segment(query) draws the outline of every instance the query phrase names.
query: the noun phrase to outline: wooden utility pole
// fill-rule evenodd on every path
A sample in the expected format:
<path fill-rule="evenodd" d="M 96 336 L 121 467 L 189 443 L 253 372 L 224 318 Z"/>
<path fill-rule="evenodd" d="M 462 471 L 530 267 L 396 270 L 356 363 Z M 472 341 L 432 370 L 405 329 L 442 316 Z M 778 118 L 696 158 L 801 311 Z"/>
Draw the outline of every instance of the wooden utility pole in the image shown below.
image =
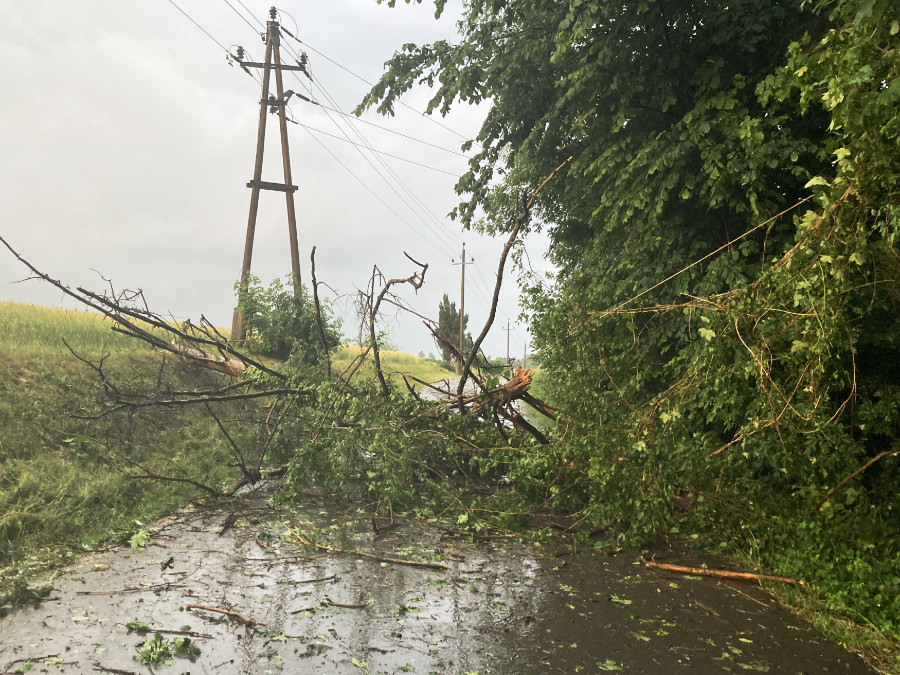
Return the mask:
<path fill-rule="evenodd" d="M 507 348 L 506 352 L 507 358 L 507 364 L 508 368 L 511 368 L 510 349 L 510 330 L 511 332 L 510 323 L 509 319 L 507 322 L 507 326 L 505 330 L 507 333 Z"/>
<path fill-rule="evenodd" d="M 464 304 L 465 282 L 465 269 L 466 265 L 474 263 L 474 259 L 466 260 L 465 244 L 463 244 L 462 251 L 462 257 L 460 262 L 450 261 L 455 265 L 461 265 L 461 294 L 459 316 L 459 352 L 464 361 L 465 358 L 465 350 L 464 331 L 465 321 Z M 461 374 L 462 366 L 462 362 L 457 362 L 457 374 Z"/>
<path fill-rule="evenodd" d="M 523 364 L 522 366 L 523 370 L 527 370 L 528 346 L 528 333 L 526 330 L 526 338 L 524 346 L 523 360 Z"/>
<path fill-rule="evenodd" d="M 252 252 L 261 190 L 285 192 L 286 200 L 294 293 L 300 290 L 300 263 L 294 197 L 298 187 L 292 183 L 286 116 L 286 102 L 294 92 L 284 92 L 282 70 L 307 71 L 304 65 L 293 66 L 280 64 L 280 32 L 275 6 L 270 11 L 270 19 L 267 24 L 265 62 L 261 63 L 243 61 L 243 49 L 239 47 L 237 59 L 242 68 L 262 68 L 263 72 L 256 156 L 253 178 L 247 185 L 252 190 L 239 289 L 241 293 L 246 292 L 251 268 Z M 264 155 L 267 115 L 270 111 L 278 113 L 279 121 L 284 183 L 262 182 L 262 168 Z M 245 339 L 245 331 L 242 312 L 236 307 L 233 317 L 231 340 L 236 343 Z M 271 74 L 274 69 L 275 74 L 277 98 L 269 94 Z"/>

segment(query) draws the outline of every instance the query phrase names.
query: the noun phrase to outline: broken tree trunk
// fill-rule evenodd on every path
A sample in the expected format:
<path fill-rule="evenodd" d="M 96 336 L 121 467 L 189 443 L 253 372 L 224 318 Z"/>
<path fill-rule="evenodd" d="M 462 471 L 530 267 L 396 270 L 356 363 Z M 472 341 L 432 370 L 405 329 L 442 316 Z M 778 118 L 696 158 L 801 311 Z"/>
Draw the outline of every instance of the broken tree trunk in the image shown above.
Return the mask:
<path fill-rule="evenodd" d="M 243 362 L 233 359 L 227 359 L 214 357 L 194 346 L 181 343 L 173 340 L 170 344 L 169 349 L 172 353 L 206 368 L 229 375 L 234 376 L 238 375 L 244 372 L 245 366 Z"/>
<path fill-rule="evenodd" d="M 511 402 L 522 398 L 531 385 L 533 371 L 517 367 L 509 380 L 477 396 L 471 407 L 472 412 L 476 414 L 484 414 L 489 408 L 494 410 L 498 408 L 508 406 Z"/>

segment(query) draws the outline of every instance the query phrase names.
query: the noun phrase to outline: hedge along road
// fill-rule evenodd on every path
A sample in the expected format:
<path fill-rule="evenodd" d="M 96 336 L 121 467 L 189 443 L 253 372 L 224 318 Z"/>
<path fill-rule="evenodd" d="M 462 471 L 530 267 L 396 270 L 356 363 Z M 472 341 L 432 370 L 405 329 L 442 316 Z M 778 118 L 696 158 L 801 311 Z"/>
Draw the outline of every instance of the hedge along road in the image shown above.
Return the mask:
<path fill-rule="evenodd" d="M 472 544 L 436 526 L 414 521 L 376 521 L 377 534 L 368 515 L 339 500 L 311 498 L 302 508 L 291 510 L 250 494 L 229 510 L 193 508 L 158 524 L 143 549 L 124 548 L 93 555 L 53 580 L 54 590 L 39 606 L 19 609 L 0 620 L 0 673 L 32 672 L 107 673 L 462 673 L 565 673 L 609 671 L 662 674 L 676 672 L 873 673 L 859 658 L 830 643 L 754 585 L 737 581 L 685 576 L 643 567 L 636 552 L 608 556 L 596 550 L 570 552 L 564 538 L 541 545 L 506 536 Z M 366 552 L 371 558 L 295 544 L 300 537 L 336 548 Z M 657 560 L 697 565 L 698 559 L 659 551 Z"/>

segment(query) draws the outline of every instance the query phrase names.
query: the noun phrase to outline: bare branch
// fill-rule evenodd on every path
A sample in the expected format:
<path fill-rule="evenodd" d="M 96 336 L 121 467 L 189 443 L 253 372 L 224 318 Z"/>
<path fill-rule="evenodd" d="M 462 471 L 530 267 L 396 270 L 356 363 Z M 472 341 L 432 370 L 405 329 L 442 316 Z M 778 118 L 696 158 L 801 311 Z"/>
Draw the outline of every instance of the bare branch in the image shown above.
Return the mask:
<path fill-rule="evenodd" d="M 315 395 L 315 390 L 295 389 L 275 389 L 265 391 L 226 395 L 199 396 L 195 398 L 171 399 L 136 402 L 130 401 L 123 402 L 116 406 L 104 411 L 100 415 L 90 416 L 74 416 L 80 419 L 98 419 L 123 409 L 131 409 L 176 406 L 183 406 L 216 402 L 240 401 L 266 397 L 292 394 L 297 395 Z"/>
<path fill-rule="evenodd" d="M 179 482 L 193 485 L 207 492 L 217 498 L 221 497 L 221 493 L 213 488 L 197 481 L 191 479 L 171 476 L 166 476 L 149 473 L 145 475 L 127 474 L 130 479 L 143 479 L 158 480 L 168 482 Z"/>
<path fill-rule="evenodd" d="M 574 158 L 570 156 L 553 171 L 548 176 L 534 192 L 528 201 L 524 203 L 522 211 L 517 218 L 513 228 L 501 254 L 498 265 L 497 278 L 489 316 L 480 334 L 473 344 L 472 349 L 464 364 L 457 389 L 457 395 L 461 398 L 474 361 L 483 342 L 490 330 L 495 319 L 506 259 L 522 225 L 528 217 L 531 209 L 541 191 L 560 170 Z"/>
<path fill-rule="evenodd" d="M 318 293 L 318 283 L 316 278 L 315 263 L 315 258 L 316 246 L 313 246 L 310 254 L 312 287 L 314 303 L 316 311 L 316 319 L 318 331 L 323 351 L 326 358 L 327 373 L 329 380 L 331 377 L 331 360 L 328 354 L 328 348 L 321 313 L 321 308 Z"/>
<path fill-rule="evenodd" d="M 404 252 L 405 256 L 421 268 L 421 270 L 406 278 L 398 278 L 387 280 L 374 303 L 370 300 L 374 293 L 375 273 L 384 279 L 377 267 L 374 268 L 373 275 L 370 282 L 369 301 L 369 327 L 370 337 L 376 374 L 384 396 L 389 398 L 390 392 L 381 367 L 380 355 L 375 328 L 375 324 L 381 304 L 391 287 L 395 285 L 409 283 L 417 291 L 422 287 L 428 267 L 427 263 L 423 264 L 416 261 Z"/>

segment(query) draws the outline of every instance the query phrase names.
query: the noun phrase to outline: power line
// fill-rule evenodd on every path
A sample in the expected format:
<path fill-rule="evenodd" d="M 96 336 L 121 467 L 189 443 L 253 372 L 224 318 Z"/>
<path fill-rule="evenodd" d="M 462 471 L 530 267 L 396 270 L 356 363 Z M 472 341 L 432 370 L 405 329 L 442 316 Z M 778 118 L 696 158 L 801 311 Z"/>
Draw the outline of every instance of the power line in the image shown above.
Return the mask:
<path fill-rule="evenodd" d="M 311 131 L 322 134 L 341 141 L 350 143 L 359 147 L 364 147 L 369 150 L 378 154 L 395 159 L 437 172 L 453 176 L 458 174 L 434 167 L 412 160 L 395 155 L 367 146 L 362 146 L 345 137 L 341 137 L 305 124 L 295 119 L 295 123 Z"/>
<path fill-rule="evenodd" d="M 378 171 L 369 158 L 365 155 L 357 144 L 347 137 L 347 141 L 351 143 L 366 161 L 415 215 L 421 220 L 423 225 L 435 235 L 440 243 L 445 246 L 450 253 L 453 253 L 453 247 L 447 243 L 440 233 L 434 230 L 416 211 L 387 179 Z M 379 196 L 342 162 L 307 129 L 307 132 L 342 166 L 390 211 L 396 216 L 408 227 L 416 231 L 419 236 L 428 241 L 421 231 L 414 227 Z M 199 23 L 190 16 L 179 6 L 172 0 L 168 0 L 176 9 L 200 30 L 221 49 L 231 56 L 230 51 Z M 354 132 L 360 139 L 365 147 L 371 151 L 373 155 L 396 180 L 402 185 L 402 182 L 378 154 L 361 134 L 351 126 Z M 335 107 L 340 112 L 347 116 L 347 114 L 340 110 L 338 105 L 323 87 L 315 81 L 315 85 Z M 326 114 L 332 122 L 341 132 L 344 136 L 348 136 L 343 129 L 331 116 L 326 109 Z M 256 32 L 256 29 L 226 0 L 226 4 L 234 11 Z M 306 86 L 310 93 L 314 97 L 311 90 L 295 72 L 291 71 L 300 82 Z M 403 186 L 413 199 L 418 200 L 412 192 L 407 188 Z M 249 11 L 244 3 L 239 0 L 237 0 L 245 10 Z M 259 83 L 258 75 L 253 78 Z M 287 46 L 290 53 L 290 46 Z M 428 242 L 433 245 L 435 242 Z"/>
<path fill-rule="evenodd" d="M 315 53 L 359 80 L 371 87 L 375 86 L 373 83 L 352 71 L 315 48 L 307 42 L 302 40 L 283 28 L 288 35 L 299 43 L 304 45 Z M 450 132 L 464 140 L 472 140 L 463 134 L 438 121 L 426 113 L 415 108 L 398 99 L 398 103 L 404 107 L 427 119 L 438 126 Z"/>
<path fill-rule="evenodd" d="M 361 143 L 357 144 L 348 135 L 344 128 L 334 120 L 326 109 L 325 113 L 340 132 L 355 148 L 385 183 L 422 223 L 428 229 L 432 232 L 443 245 L 447 246 L 449 252 L 453 250 L 453 243 L 448 242 L 446 235 L 440 232 L 446 228 L 428 209 L 421 201 L 403 182 L 390 166 L 386 164 L 379 154 L 383 154 L 450 175 L 455 174 L 430 167 L 386 153 L 381 153 L 373 148 L 371 144 L 360 131 L 350 126 L 351 131 L 357 136 Z M 388 173 L 425 214 L 431 217 L 438 229 L 437 231 L 425 219 L 372 163 L 370 159 L 361 151 L 362 146 L 372 152 L 374 157 Z M 308 70 L 307 75 L 313 83 L 332 104 L 332 109 L 345 117 L 350 117 L 347 113 L 343 112 L 336 102 L 318 81 L 313 81 Z M 321 105 L 315 98 L 309 85 L 300 78 L 298 74 L 292 71 L 294 75 L 307 89 L 316 104 Z M 300 63 L 301 57 L 289 44 L 283 44 L 287 51 Z M 281 30 L 300 42 L 289 30 L 281 26 Z M 290 17 L 296 28 L 297 22 L 286 12 L 282 12 Z M 451 240 L 455 235 L 450 233 Z M 328 133 L 313 129 L 320 133 Z"/>
<path fill-rule="evenodd" d="M 188 14 L 172 0 L 167 1 L 174 6 L 174 7 L 206 35 L 218 46 L 228 54 L 229 50 Z"/>
<path fill-rule="evenodd" d="M 450 251 L 454 251 L 454 244 L 448 242 L 440 232 L 435 230 L 416 210 L 389 180 L 374 165 L 371 160 L 362 151 L 359 145 L 354 143 L 354 147 L 385 183 L 410 210 L 441 242 Z M 418 201 L 417 197 L 396 175 L 393 171 L 377 154 L 373 153 L 374 158 L 382 165 L 386 172 L 392 176 L 414 201 Z M 339 106 L 319 82 L 310 76 L 311 82 L 325 97 L 334 106 L 339 108 Z M 363 146 L 371 150 L 371 145 L 358 130 L 350 126 L 350 128 L 361 141 Z M 329 119 L 345 137 L 349 138 L 346 132 L 325 109 L 325 114 Z M 308 86 L 300 78 L 294 71 L 295 76 L 304 86 Z M 310 95 L 315 98 L 311 88 L 309 88 Z"/>
<path fill-rule="evenodd" d="M 232 56 L 230 50 L 220 42 L 198 22 L 189 15 L 179 6 L 172 0 L 167 1 L 195 26 L 200 30 L 221 49 L 229 56 Z M 262 80 L 252 72 L 245 70 L 245 72 L 253 78 L 256 82 L 261 84 Z"/>
<path fill-rule="evenodd" d="M 310 136 L 314 140 L 343 168 L 365 189 L 394 215 L 405 225 L 411 230 L 421 237 L 427 243 L 438 248 L 433 241 L 429 241 L 422 232 L 411 224 L 383 199 L 343 162 L 326 146 L 313 135 L 311 131 L 305 129 Z"/>
<path fill-rule="evenodd" d="M 387 179 L 379 173 L 382 178 L 395 193 L 432 233 L 442 241 L 452 251 L 454 247 L 453 237 L 458 238 L 454 233 L 448 233 L 451 238 L 448 242 L 446 229 L 440 222 L 427 208 L 418 197 L 383 160 L 375 152 L 371 145 L 358 129 L 353 128 L 351 124 L 350 128 L 362 142 L 363 146 L 370 150 L 377 161 L 416 205 L 423 212 L 430 217 L 437 228 L 432 227 L 422 215 L 416 211 Z M 334 105 L 339 106 L 330 95 L 317 80 L 313 80 L 313 85 L 322 91 L 324 96 Z M 371 164 L 368 158 L 357 148 L 365 159 Z M 341 133 L 347 134 L 341 129 Z"/>
<path fill-rule="evenodd" d="M 381 130 L 394 134 L 415 142 L 452 154 L 469 159 L 470 155 L 457 151 L 420 139 L 414 137 L 404 133 L 359 117 L 351 113 L 347 113 L 341 110 L 318 103 L 317 105 L 330 110 L 348 118 L 349 120 L 369 125 Z"/>
<path fill-rule="evenodd" d="M 469 157 L 463 153 L 445 148 L 441 146 L 425 141 L 357 117 L 336 108 L 329 109 L 347 117 L 375 127 L 404 137 L 409 139 L 460 156 Z M 342 69 L 354 77 L 362 81 L 370 86 L 375 86 L 367 80 L 320 52 L 301 40 L 288 30 L 281 25 L 282 31 L 299 43 L 304 44 L 319 55 Z M 290 17 L 295 26 L 298 30 L 298 24 L 292 15 L 282 9 L 278 9 L 279 14 L 284 14 Z M 447 127 L 446 128 L 461 138 L 468 140 L 465 136 Z M 419 114 L 425 116 L 424 112 L 417 111 L 404 103 L 404 105 Z M 294 55 L 297 55 L 287 45 L 286 49 Z"/>
<path fill-rule="evenodd" d="M 242 0 L 236 0 L 244 9 L 261 27 L 265 28 L 265 24 L 256 17 L 255 13 L 246 6 Z"/>
<path fill-rule="evenodd" d="M 258 32 L 257 31 L 256 27 L 252 24 L 250 22 L 243 14 L 228 1 L 230 0 L 224 0 L 225 4 L 227 4 L 254 32 Z"/>
<path fill-rule="evenodd" d="M 418 197 L 393 170 L 393 169 L 377 156 L 375 157 L 383 167 L 425 214 L 429 216 L 438 229 L 442 231 L 446 229 L 444 225 L 422 202 Z M 339 112 L 343 112 L 339 105 L 318 80 L 313 80 L 313 85 L 317 87 Z M 347 125 L 351 130 L 369 150 L 373 150 L 372 146 L 360 130 L 356 129 L 351 125 Z M 455 233 L 451 232 L 449 233 L 455 244 L 462 242 Z M 346 134 L 342 129 L 342 133 Z"/>
<path fill-rule="evenodd" d="M 474 269 L 476 280 L 474 287 L 477 294 L 480 294 L 487 308 L 491 307 L 494 290 L 483 276 L 477 265 Z M 506 313 L 499 305 L 499 296 L 497 311 L 504 319 L 511 320 L 509 316 Z"/>

